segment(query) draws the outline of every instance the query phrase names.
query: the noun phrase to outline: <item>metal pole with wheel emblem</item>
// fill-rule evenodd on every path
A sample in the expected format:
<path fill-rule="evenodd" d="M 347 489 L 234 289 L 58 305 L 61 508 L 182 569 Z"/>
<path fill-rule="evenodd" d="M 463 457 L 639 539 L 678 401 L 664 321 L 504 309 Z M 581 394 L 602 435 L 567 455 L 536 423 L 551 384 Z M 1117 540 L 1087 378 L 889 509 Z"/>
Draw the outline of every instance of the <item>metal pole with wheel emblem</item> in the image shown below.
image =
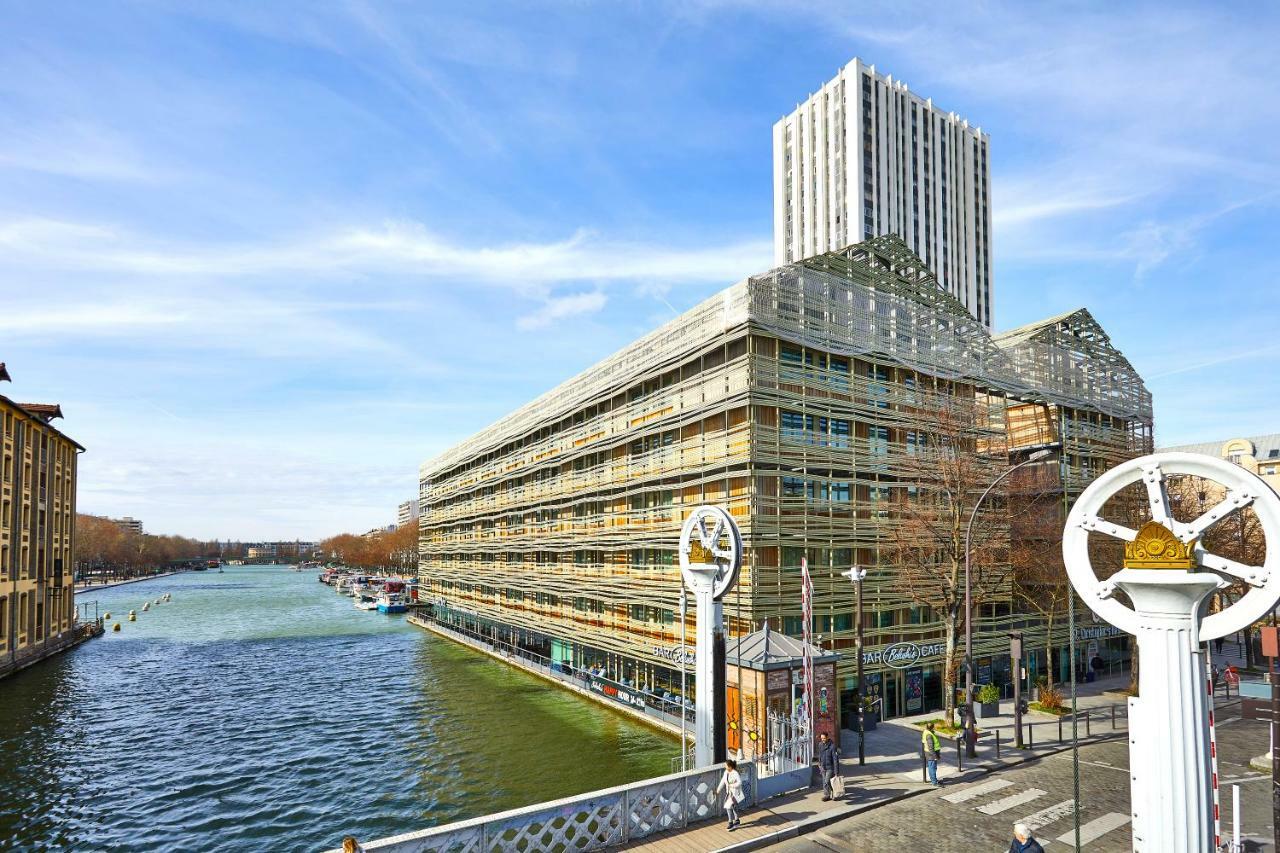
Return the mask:
<path fill-rule="evenodd" d="M 1196 454 L 1171 452 L 1146 456 L 1120 464 L 1096 479 L 1081 495 L 1068 515 L 1063 542 L 1064 561 L 1071 583 L 1084 602 L 1102 618 L 1137 637 L 1139 657 L 1139 697 L 1129 699 L 1132 849 L 1146 853 L 1201 853 L 1215 848 L 1213 798 L 1204 643 L 1247 627 L 1272 610 L 1280 598 L 1280 499 L 1259 477 L 1225 460 Z M 1208 552 L 1199 541 L 1204 533 L 1227 517 L 1248 507 L 1257 515 L 1268 547 L 1263 566 L 1249 566 Z M 1224 499 L 1197 518 L 1181 522 L 1172 515 L 1165 479 L 1171 475 L 1193 477 L 1219 484 Z M 1125 488 L 1141 483 L 1150 519 L 1134 529 L 1104 518 L 1108 502 Z M 1089 549 L 1091 533 L 1124 541 L 1123 569 L 1104 579 L 1097 578 Z M 1207 596 L 1235 581 L 1243 581 L 1249 590 L 1233 605 L 1217 613 L 1202 616 Z M 1132 607 L 1114 597 L 1118 591 L 1127 595 Z"/>
<path fill-rule="evenodd" d="M 684 584 L 694 594 L 696 611 L 695 672 L 695 763 L 698 768 L 705 767 L 724 757 L 716 755 L 718 741 L 723 751 L 724 677 L 723 613 L 720 599 L 736 583 L 742 560 L 742 542 L 739 530 L 729 513 L 721 507 L 703 506 L 696 509 L 684 522 L 679 543 L 679 556 Z M 717 662 L 717 648 L 721 653 Z"/>

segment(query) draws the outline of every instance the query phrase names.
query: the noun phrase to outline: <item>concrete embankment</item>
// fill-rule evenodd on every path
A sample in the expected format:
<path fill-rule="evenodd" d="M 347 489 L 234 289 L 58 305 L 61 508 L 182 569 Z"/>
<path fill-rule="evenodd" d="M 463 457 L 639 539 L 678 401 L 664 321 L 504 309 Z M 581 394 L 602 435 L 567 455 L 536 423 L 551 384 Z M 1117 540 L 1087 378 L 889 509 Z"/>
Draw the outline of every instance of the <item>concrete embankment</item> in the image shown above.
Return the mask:
<path fill-rule="evenodd" d="M 531 673 L 613 710 L 622 713 L 678 738 L 681 732 L 678 716 L 669 715 L 648 707 L 643 709 L 615 698 L 605 693 L 592 690 L 573 676 L 552 670 L 544 664 L 514 655 L 436 623 L 429 619 L 411 615 L 407 621 L 444 638 L 481 652 L 495 659 Z M 687 736 L 692 736 L 692 723 L 687 730 Z"/>
<path fill-rule="evenodd" d="M 118 586 L 168 577 L 178 574 L 178 572 L 167 572 L 165 573 L 98 584 L 92 584 L 79 586 L 75 589 L 76 594 L 106 589 Z"/>

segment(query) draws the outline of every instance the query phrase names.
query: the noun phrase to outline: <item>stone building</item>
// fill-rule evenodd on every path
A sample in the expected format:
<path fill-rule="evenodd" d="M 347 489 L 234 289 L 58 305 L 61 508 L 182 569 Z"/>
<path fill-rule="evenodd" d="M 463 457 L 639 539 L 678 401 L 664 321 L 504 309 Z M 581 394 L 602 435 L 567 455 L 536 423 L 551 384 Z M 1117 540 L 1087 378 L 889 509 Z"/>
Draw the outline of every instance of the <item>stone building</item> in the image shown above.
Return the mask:
<path fill-rule="evenodd" d="M 79 638 L 74 598 L 73 561 L 75 534 L 77 460 L 84 448 L 55 427 L 51 421 L 63 417 L 59 406 L 52 404 L 18 403 L 0 394 L 0 675 L 6 674 L 64 648 Z M 11 381 L 4 364 L 0 362 L 0 381 Z"/>

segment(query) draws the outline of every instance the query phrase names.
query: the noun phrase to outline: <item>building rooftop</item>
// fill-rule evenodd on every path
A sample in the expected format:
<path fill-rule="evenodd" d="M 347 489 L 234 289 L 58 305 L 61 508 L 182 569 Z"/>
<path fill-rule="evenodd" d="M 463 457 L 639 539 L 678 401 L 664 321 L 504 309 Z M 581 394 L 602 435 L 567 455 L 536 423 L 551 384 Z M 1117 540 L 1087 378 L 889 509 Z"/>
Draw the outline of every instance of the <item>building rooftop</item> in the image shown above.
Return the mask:
<path fill-rule="evenodd" d="M 47 423 L 55 418 L 64 418 L 59 404 L 19 403 L 21 407 L 30 413 L 37 416 Z"/>
<path fill-rule="evenodd" d="M 783 669 L 792 668 L 802 663 L 805 645 L 803 641 L 766 627 L 737 640 L 726 641 L 726 663 L 735 666 L 739 664 L 754 670 Z M 810 645 L 810 652 L 814 662 L 830 662 L 838 659 L 839 655 Z"/>
<path fill-rule="evenodd" d="M 1249 442 L 1254 446 L 1253 457 L 1258 460 L 1275 459 L 1280 461 L 1280 433 L 1248 437 L 1242 439 Z M 1214 456 L 1221 456 L 1222 448 L 1230 441 L 1236 440 L 1242 437 L 1233 437 L 1215 441 L 1157 448 L 1157 452 L 1172 451 L 1178 451 L 1196 453 Z"/>

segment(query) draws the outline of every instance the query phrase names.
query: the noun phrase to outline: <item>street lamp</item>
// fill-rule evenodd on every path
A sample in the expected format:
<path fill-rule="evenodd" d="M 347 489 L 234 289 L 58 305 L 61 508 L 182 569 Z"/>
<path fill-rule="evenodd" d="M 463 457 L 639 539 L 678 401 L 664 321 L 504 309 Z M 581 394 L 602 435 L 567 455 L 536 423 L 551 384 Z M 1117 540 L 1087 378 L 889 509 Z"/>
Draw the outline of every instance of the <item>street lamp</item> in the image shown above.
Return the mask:
<path fill-rule="evenodd" d="M 966 753 L 970 758 L 976 756 L 975 721 L 973 703 L 972 613 L 971 578 L 971 547 L 970 543 L 973 525 L 982 502 L 997 485 L 1017 469 L 1046 458 L 1052 454 L 1049 449 L 1040 449 L 1031 453 L 1026 460 L 1011 467 L 1000 475 L 985 489 L 976 502 L 966 526 L 964 552 L 965 649 L 966 693 L 965 733 Z"/>
<path fill-rule="evenodd" d="M 856 588 L 856 639 L 855 643 L 856 655 L 857 690 L 858 750 L 859 765 L 865 765 L 865 735 L 863 698 L 865 689 L 863 667 L 863 606 L 862 583 L 867 574 L 867 570 L 855 565 L 841 575 L 849 578 Z"/>

